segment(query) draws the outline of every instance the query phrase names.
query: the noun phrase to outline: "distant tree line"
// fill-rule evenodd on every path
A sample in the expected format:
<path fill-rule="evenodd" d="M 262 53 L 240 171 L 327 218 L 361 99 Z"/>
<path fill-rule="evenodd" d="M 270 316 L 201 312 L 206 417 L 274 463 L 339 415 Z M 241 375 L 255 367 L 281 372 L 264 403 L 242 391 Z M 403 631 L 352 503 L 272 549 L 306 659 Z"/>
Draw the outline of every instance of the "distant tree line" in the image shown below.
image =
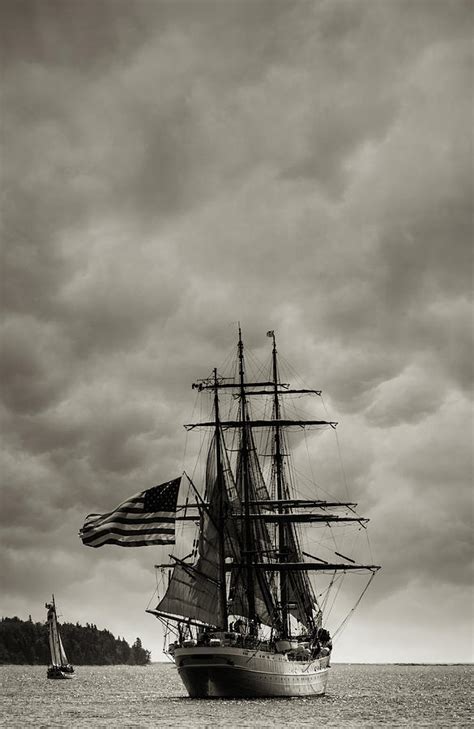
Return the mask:
<path fill-rule="evenodd" d="M 99 630 L 96 625 L 90 624 L 83 626 L 79 624 L 61 623 L 60 630 L 62 639 L 69 662 L 74 665 L 115 665 L 119 664 L 144 665 L 150 662 L 150 652 L 143 647 L 139 637 L 131 647 L 123 638 L 116 638 L 107 630 Z M 50 653 L 48 639 L 48 629 L 46 624 L 33 622 L 30 615 L 28 622 L 17 618 L 2 617 L 0 625 L 0 664 L 50 664 Z"/>

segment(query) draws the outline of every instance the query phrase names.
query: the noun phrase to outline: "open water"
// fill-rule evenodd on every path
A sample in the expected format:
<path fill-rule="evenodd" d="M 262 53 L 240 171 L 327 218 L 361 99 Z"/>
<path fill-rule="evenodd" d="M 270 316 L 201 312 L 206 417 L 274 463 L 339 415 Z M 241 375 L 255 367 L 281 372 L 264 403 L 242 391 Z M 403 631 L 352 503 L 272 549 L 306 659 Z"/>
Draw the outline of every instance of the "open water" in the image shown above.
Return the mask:
<path fill-rule="evenodd" d="M 285 699 L 223 700 L 201 700 L 189 699 L 172 664 L 154 664 L 146 667 L 124 666 L 107 667 L 91 666 L 77 667 L 75 679 L 68 681 L 51 681 L 46 679 L 46 667 L 33 666 L 0 666 L 0 726 L 15 729 L 77 728 L 150 729 L 157 727 L 237 727 L 339 727 L 471 727 L 472 666 L 372 665 L 334 665 L 329 678 L 327 694 L 322 697 Z"/>

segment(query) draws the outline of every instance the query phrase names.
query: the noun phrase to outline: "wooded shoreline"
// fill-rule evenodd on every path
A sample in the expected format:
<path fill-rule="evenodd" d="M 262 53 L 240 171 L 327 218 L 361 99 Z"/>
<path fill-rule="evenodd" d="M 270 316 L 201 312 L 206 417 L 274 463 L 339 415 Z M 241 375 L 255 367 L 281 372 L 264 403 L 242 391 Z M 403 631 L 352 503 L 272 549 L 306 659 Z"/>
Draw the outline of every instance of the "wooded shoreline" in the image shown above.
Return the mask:
<path fill-rule="evenodd" d="M 115 638 L 110 631 L 98 629 L 96 625 L 90 624 L 83 626 L 79 624 L 61 623 L 61 635 L 70 662 L 74 665 L 145 665 L 150 663 L 151 652 L 143 648 L 140 638 L 137 638 L 131 647 L 124 638 Z M 22 620 L 17 617 L 2 617 L 0 624 L 0 664 L 45 665 L 50 662 L 47 627 L 45 623 Z"/>

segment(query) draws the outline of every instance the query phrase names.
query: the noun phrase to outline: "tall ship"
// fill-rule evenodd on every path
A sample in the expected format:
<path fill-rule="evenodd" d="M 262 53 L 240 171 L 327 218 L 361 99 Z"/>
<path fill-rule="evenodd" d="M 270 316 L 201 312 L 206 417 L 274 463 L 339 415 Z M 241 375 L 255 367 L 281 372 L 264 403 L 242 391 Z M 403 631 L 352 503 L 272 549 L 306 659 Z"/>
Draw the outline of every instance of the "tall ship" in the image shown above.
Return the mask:
<path fill-rule="evenodd" d="M 68 661 L 62 641 L 58 622 L 54 595 L 52 595 L 52 599 L 50 603 L 45 604 L 47 611 L 47 621 L 50 655 L 51 662 L 47 670 L 47 679 L 69 679 L 73 677 L 74 673 L 74 668 Z"/>
<path fill-rule="evenodd" d="M 325 611 L 333 605 L 333 592 L 340 589 L 340 578 L 349 573 L 364 573 L 368 578 L 356 605 L 380 566 L 361 563 L 337 550 L 334 534 L 340 526 L 365 530 L 367 520 L 357 515 L 355 502 L 321 499 L 317 486 L 301 476 L 292 453 L 292 430 L 297 452 L 302 451 L 307 430 L 336 428 L 337 422 L 300 416 L 294 401 L 321 397 L 321 391 L 291 386 L 280 378 L 280 362 L 273 330 L 267 333 L 272 345 L 266 374 L 247 377 L 247 355 L 239 328 L 235 365 L 227 378 L 214 369 L 210 377 L 194 383 L 193 388 L 209 402 L 211 416 L 185 426 L 186 430 L 207 432 L 207 451 L 201 471 L 186 477 L 189 487 L 176 512 L 176 546 L 165 562 L 157 565 L 158 603 L 147 610 L 164 624 L 165 650 L 172 659 L 191 698 L 320 696 L 326 690 L 332 651 L 332 638 L 325 622 Z M 329 531 L 331 541 L 315 540 L 307 542 L 306 535 L 315 526 Z M 325 547 L 318 553 L 317 544 Z"/>

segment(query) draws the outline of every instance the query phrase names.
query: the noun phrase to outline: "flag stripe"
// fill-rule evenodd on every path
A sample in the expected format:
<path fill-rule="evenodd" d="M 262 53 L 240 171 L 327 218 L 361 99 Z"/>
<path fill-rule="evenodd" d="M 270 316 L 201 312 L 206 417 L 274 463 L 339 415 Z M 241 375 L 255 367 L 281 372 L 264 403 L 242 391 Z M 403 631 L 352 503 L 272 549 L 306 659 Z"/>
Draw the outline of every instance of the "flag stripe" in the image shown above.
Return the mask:
<path fill-rule="evenodd" d="M 146 531 L 140 531 L 124 534 L 114 531 L 105 531 L 82 539 L 84 545 L 89 546 L 94 546 L 98 543 L 106 543 L 109 538 L 115 539 L 122 544 L 127 545 L 135 541 L 140 540 L 146 541 L 148 543 L 162 543 L 161 540 L 163 540 L 167 543 L 174 543 L 174 531 L 168 531 L 151 533 Z"/>
<path fill-rule="evenodd" d="M 135 529 L 132 531 L 127 531 L 123 529 L 105 529 L 100 532 L 95 532 L 95 534 L 89 534 L 89 536 L 83 536 L 81 540 L 85 543 L 92 542 L 97 538 L 99 538 L 108 534 L 119 537 L 131 537 L 133 540 L 136 537 L 144 537 L 148 536 L 152 537 L 158 534 L 174 534 L 174 529 Z"/>
<path fill-rule="evenodd" d="M 145 527 L 142 525 L 135 525 L 129 529 L 123 528 L 119 525 L 111 527 L 105 527 L 102 529 L 91 530 L 87 532 L 81 532 L 81 538 L 83 542 L 95 538 L 95 536 L 103 534 L 131 535 L 138 534 L 158 534 L 162 533 L 169 534 L 174 534 L 174 525 L 166 527 L 166 526 L 161 527 L 154 525 L 155 528 Z"/>
<path fill-rule="evenodd" d="M 98 543 L 88 543 L 87 546 L 95 548 L 108 544 L 120 546 L 138 547 L 145 546 L 149 546 L 170 544 L 174 544 L 174 539 L 168 539 L 164 538 L 160 539 L 155 538 L 152 540 L 136 540 L 125 543 L 121 540 L 110 537 L 101 541 Z"/>
<path fill-rule="evenodd" d="M 174 535 L 174 529 L 170 528 L 165 528 L 163 529 L 144 529 L 124 530 L 120 529 L 106 530 L 102 530 L 95 533 L 84 536 L 82 541 L 93 541 L 96 537 L 100 537 L 108 534 L 120 537 L 129 537 L 144 536 L 148 535 L 152 536 L 161 534 L 170 535 Z"/>

